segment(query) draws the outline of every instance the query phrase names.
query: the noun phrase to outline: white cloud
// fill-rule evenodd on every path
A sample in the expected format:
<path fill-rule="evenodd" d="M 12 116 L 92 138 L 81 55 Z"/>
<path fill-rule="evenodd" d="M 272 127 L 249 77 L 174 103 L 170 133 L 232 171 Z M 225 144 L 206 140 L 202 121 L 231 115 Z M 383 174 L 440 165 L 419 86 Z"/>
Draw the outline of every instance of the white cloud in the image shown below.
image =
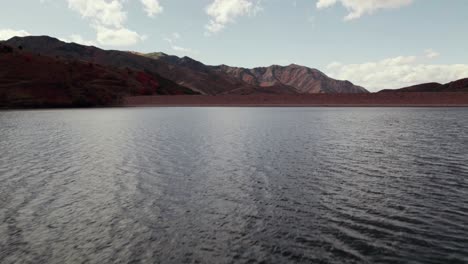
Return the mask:
<path fill-rule="evenodd" d="M 170 45 L 171 49 L 177 52 L 188 53 L 196 53 L 195 51 L 189 48 L 182 47 L 177 45 L 177 42 L 183 37 L 177 32 L 173 32 L 168 38 L 167 36 L 162 39 L 165 41 Z"/>
<path fill-rule="evenodd" d="M 145 11 L 149 17 L 153 17 L 157 14 L 159 14 L 163 12 L 163 8 L 160 4 L 158 0 L 141 0 L 141 2 L 143 5 Z"/>
<path fill-rule="evenodd" d="M 171 44 L 175 43 L 177 40 L 181 39 L 181 37 L 180 33 L 176 32 L 173 32 L 169 37 L 165 37 L 163 38 L 164 40 L 165 41 Z"/>
<path fill-rule="evenodd" d="M 175 39 L 180 39 L 181 37 L 180 33 L 177 32 L 173 32 L 175 33 L 172 33 L 172 37 Z"/>
<path fill-rule="evenodd" d="M 193 52 L 190 48 L 186 48 L 175 45 L 172 45 L 171 48 L 175 51 L 187 53 L 189 53 Z"/>
<path fill-rule="evenodd" d="M 440 56 L 440 54 L 432 49 L 426 49 L 425 52 L 426 57 L 430 59 L 435 58 Z"/>
<path fill-rule="evenodd" d="M 83 45 L 90 46 L 96 46 L 96 45 L 95 41 L 89 40 L 85 40 L 81 35 L 75 34 L 73 34 L 68 37 L 70 38 L 60 38 L 61 41 L 68 42 L 70 43 L 71 42 Z"/>
<path fill-rule="evenodd" d="M 206 7 L 206 12 L 210 17 L 210 21 L 205 27 L 208 34 L 212 33 L 216 33 L 224 29 L 228 23 L 234 23 L 236 18 L 241 16 L 250 15 L 255 15 L 260 9 L 260 0 L 214 0 L 211 4 Z"/>
<path fill-rule="evenodd" d="M 127 0 L 67 0 L 69 8 L 80 14 L 84 18 L 90 21 L 90 25 L 96 30 L 96 42 L 103 45 L 112 46 L 128 46 L 136 44 L 147 37 L 143 36 L 132 30 L 128 29 L 125 25 L 127 18 L 127 14 L 124 10 L 123 3 Z M 141 0 L 146 12 L 151 16 L 162 11 L 162 9 L 157 0 Z M 71 40 L 83 44 L 91 44 L 91 42 L 81 39 L 75 35 L 75 40 Z"/>
<path fill-rule="evenodd" d="M 327 72 L 331 77 L 339 79 L 349 80 L 356 84 L 363 86 L 371 91 L 378 91 L 384 89 L 395 89 L 423 83 L 432 82 L 446 83 L 468 77 L 468 64 L 435 64 L 427 63 L 427 51 L 424 56 L 402 56 L 386 59 L 380 61 L 357 64 L 343 64 L 339 62 L 335 62 L 328 65 Z"/>
<path fill-rule="evenodd" d="M 343 19 L 348 20 L 356 19 L 366 14 L 371 14 L 380 9 L 393 9 L 408 5 L 410 5 L 414 0 L 318 0 L 316 5 L 318 9 L 322 9 L 327 8 L 339 3 L 345 7 L 350 13 Z"/>
<path fill-rule="evenodd" d="M 69 8 L 79 13 L 82 17 L 90 19 L 95 23 L 102 25 L 109 26 L 118 27 L 122 27 L 127 18 L 127 14 L 123 11 L 123 7 L 121 1 L 117 0 L 108 1 L 104 0 L 67 0 Z"/>
<path fill-rule="evenodd" d="M 104 45 L 113 46 L 130 46 L 135 44 L 146 39 L 146 36 L 142 36 L 135 32 L 125 28 L 110 28 L 97 25 L 95 28 L 97 32 L 97 40 L 100 44 Z"/>
<path fill-rule="evenodd" d="M 75 43 L 85 45 L 91 46 L 95 45 L 95 42 L 90 40 L 85 40 L 82 36 L 77 34 L 74 34 L 70 36 L 70 40 Z"/>
<path fill-rule="evenodd" d="M 3 29 L 0 29 L 0 40 L 7 40 L 11 38 L 16 36 L 21 37 L 32 35 L 30 33 L 24 30 Z"/>

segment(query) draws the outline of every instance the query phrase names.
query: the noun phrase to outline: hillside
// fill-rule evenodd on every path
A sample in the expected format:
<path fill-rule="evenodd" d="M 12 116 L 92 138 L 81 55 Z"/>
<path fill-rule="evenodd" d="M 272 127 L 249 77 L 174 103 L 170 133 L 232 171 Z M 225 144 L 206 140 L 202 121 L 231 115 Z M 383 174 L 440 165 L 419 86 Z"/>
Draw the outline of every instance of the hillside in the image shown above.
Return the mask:
<path fill-rule="evenodd" d="M 392 90 L 388 89 L 380 91 L 380 93 L 403 92 L 459 92 L 468 92 L 468 78 L 463 79 L 452 82 L 446 84 L 434 83 L 428 83 L 416 85 L 399 89 Z"/>
<path fill-rule="evenodd" d="M 128 69 L 119 69 L 101 65 L 90 62 L 51 57 L 29 52 L 6 45 L 0 44 L 0 107 L 42 107 L 99 106 L 120 104 L 124 97 L 134 95 L 177 94 L 195 94 L 192 90 L 185 88 L 147 72 Z"/>

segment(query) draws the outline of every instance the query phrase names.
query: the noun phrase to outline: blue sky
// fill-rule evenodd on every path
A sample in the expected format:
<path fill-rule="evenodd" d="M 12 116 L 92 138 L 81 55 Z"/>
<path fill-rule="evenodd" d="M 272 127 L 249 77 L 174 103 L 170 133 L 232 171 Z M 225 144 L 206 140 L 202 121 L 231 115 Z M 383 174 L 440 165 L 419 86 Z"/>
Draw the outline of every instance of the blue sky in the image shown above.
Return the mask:
<path fill-rule="evenodd" d="M 225 64 L 244 67 L 267 66 L 273 64 L 285 65 L 295 63 L 319 69 L 334 78 L 350 80 L 371 90 L 392 88 L 430 81 L 446 82 L 461 78 L 468 77 L 468 14 L 468 1 L 463 0 L 245 0 L 15 0 L 3 5 L 0 11 L 0 39 L 6 39 L 14 35 L 50 35 L 66 41 L 92 45 L 108 49 L 130 50 L 142 52 L 160 51 L 181 56 L 189 56 L 208 64 Z"/>

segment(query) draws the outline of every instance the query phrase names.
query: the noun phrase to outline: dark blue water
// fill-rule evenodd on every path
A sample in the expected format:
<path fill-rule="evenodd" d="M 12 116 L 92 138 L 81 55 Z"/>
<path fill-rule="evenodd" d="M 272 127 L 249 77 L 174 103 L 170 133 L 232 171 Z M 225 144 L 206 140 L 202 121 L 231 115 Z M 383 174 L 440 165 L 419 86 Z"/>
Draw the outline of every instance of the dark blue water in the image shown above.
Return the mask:
<path fill-rule="evenodd" d="M 147 108 L 123 109 L 24 111 L 0 112 L 0 263 L 311 263 L 468 263 L 468 108 Z"/>

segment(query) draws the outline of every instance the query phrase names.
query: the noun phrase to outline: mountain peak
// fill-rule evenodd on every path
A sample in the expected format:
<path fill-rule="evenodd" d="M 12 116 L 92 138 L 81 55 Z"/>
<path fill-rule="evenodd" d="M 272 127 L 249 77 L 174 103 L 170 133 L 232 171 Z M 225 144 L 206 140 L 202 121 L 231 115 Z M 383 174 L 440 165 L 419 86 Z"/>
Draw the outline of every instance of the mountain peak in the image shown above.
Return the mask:
<path fill-rule="evenodd" d="M 165 53 L 161 52 L 151 52 L 153 53 L 149 53 L 143 54 L 145 53 L 140 53 L 140 55 L 152 58 L 154 59 L 158 59 L 162 57 L 168 57 L 169 55 Z"/>
<path fill-rule="evenodd" d="M 16 37 L 18 36 L 13 37 L 6 41 L 7 42 L 30 42 L 35 41 L 33 42 L 50 43 L 57 43 L 62 42 L 62 41 L 56 38 L 44 35 L 40 36 L 34 36 Z"/>
<path fill-rule="evenodd" d="M 185 56 L 180 59 L 186 62 L 191 62 L 202 63 L 190 57 L 186 56 Z"/>

